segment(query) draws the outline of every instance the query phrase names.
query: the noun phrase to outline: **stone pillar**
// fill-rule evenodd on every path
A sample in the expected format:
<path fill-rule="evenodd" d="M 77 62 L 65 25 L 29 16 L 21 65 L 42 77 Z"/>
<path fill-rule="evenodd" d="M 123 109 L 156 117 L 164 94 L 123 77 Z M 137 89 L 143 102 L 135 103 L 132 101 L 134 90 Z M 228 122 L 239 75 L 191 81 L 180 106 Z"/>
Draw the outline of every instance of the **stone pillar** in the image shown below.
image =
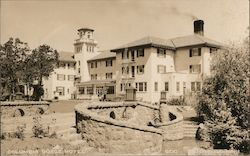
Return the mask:
<path fill-rule="evenodd" d="M 161 104 L 160 107 L 160 120 L 162 123 L 167 122 L 169 122 L 170 121 L 169 116 L 169 112 L 168 105 L 166 104 Z"/>

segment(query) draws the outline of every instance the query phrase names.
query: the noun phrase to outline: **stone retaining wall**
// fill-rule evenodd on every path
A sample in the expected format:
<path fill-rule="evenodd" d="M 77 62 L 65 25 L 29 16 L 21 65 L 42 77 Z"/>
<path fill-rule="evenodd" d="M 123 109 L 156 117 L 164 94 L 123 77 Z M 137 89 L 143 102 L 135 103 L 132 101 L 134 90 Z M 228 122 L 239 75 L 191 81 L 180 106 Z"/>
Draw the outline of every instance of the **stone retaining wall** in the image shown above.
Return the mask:
<path fill-rule="evenodd" d="M 0 104 L 1 110 L 1 117 L 4 118 L 10 117 L 27 116 L 32 116 L 38 114 L 48 114 L 49 104 L 48 102 L 40 101 L 15 101 L 13 102 L 1 102 L 1 106 Z"/>
<path fill-rule="evenodd" d="M 150 127 L 145 124 L 147 120 L 151 118 L 150 115 L 146 118 L 147 114 L 142 113 L 146 111 L 151 115 L 156 108 L 152 107 L 143 106 L 142 104 L 134 103 L 112 103 L 104 105 L 84 105 L 80 104 L 75 107 L 76 113 L 76 123 L 78 131 L 82 134 L 83 139 L 86 140 L 89 145 L 106 153 L 119 153 L 144 154 L 161 153 L 162 147 L 162 130 L 152 127 Z M 124 107 L 131 107 L 136 106 L 133 111 L 134 111 L 135 115 L 134 119 L 140 116 L 145 116 L 138 120 L 140 122 L 133 122 L 133 119 L 126 121 L 117 120 L 113 119 L 108 116 L 98 115 L 99 114 L 91 109 L 96 108 L 101 108 L 108 107 L 111 109 Z"/>

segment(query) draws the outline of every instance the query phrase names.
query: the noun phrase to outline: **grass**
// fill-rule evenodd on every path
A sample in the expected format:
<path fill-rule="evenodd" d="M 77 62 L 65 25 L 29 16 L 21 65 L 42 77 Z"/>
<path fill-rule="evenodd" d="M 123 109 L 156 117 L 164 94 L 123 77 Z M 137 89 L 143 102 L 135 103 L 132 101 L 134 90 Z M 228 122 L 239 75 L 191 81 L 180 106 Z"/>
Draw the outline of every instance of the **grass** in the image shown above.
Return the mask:
<path fill-rule="evenodd" d="M 51 113 L 67 113 L 74 112 L 74 108 L 76 104 L 77 106 L 77 104 L 86 102 L 87 101 L 79 100 L 60 100 L 62 101 L 53 102 L 50 104 L 50 108 L 49 109 Z"/>

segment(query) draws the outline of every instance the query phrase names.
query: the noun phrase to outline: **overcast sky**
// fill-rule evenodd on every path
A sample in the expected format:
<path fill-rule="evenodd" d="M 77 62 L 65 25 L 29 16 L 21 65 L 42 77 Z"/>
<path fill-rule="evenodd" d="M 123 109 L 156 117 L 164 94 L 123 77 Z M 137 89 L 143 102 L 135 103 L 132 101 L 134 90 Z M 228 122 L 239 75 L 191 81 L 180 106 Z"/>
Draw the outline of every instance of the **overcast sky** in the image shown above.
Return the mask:
<path fill-rule="evenodd" d="M 193 20 L 197 18 L 204 20 L 205 36 L 220 42 L 237 41 L 249 35 L 248 29 L 249 27 L 249 0 L 157 0 L 74 0 L 68 1 L 64 0 L 37 0 L 31 1 L 27 0 L 9 1 L 1 1 L 1 44 L 7 41 L 9 37 L 17 37 L 28 43 L 32 49 L 42 44 L 47 44 L 58 50 L 69 51 L 73 51 L 73 45 L 74 41 L 77 37 L 77 29 L 84 27 L 94 28 L 94 36 L 98 42 L 101 50 L 111 49 L 146 36 L 153 36 L 160 37 L 165 39 L 193 34 Z"/>

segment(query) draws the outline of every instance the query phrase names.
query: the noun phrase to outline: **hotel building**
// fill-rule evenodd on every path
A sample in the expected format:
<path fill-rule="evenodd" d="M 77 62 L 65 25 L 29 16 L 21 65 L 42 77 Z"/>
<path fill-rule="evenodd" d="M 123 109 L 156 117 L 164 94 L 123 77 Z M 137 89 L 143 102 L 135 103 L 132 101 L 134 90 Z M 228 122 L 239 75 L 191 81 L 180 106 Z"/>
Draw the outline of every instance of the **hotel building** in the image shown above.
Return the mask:
<path fill-rule="evenodd" d="M 204 23 L 202 20 L 198 20 L 194 22 L 194 34 L 192 35 L 169 39 L 165 39 L 149 36 L 132 42 L 110 50 L 111 51 L 97 52 L 96 48 L 97 44 L 92 38 L 93 30 L 89 29 L 82 29 L 78 30 L 80 34 L 83 32 L 91 31 L 91 41 L 85 36 L 86 40 L 81 40 L 82 36 L 79 35 L 80 39 L 76 40 L 74 53 L 76 80 L 73 86 L 75 89 L 76 98 L 81 99 L 88 99 L 95 95 L 100 95 L 104 93 L 107 99 L 124 98 L 126 87 L 134 87 L 136 90 L 136 96 L 138 100 L 153 102 L 159 102 L 163 91 L 167 99 L 168 98 L 177 97 L 196 92 L 201 90 L 203 79 L 210 75 L 210 68 L 211 54 L 215 52 L 223 46 L 221 44 L 213 40 L 206 38 L 203 31 Z M 86 46 L 91 46 L 95 49 L 92 51 L 86 50 Z"/>

